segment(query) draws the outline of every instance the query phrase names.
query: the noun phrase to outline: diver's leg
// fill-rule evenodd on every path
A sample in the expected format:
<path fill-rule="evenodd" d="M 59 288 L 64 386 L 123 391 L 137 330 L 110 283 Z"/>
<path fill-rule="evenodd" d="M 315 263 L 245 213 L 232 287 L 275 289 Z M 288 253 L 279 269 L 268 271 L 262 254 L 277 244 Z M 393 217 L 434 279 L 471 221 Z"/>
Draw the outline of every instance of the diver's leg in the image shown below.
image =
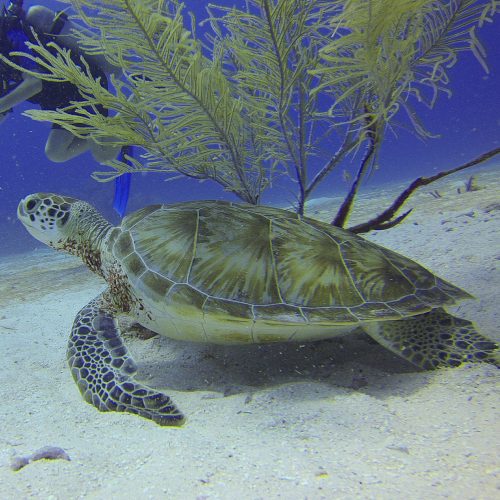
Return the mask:
<path fill-rule="evenodd" d="M 48 159 L 58 163 L 67 161 L 81 154 L 90 149 L 91 145 L 90 140 L 81 139 L 75 136 L 70 132 L 61 128 L 52 128 L 45 146 L 45 153 Z"/>
<path fill-rule="evenodd" d="M 38 32 L 52 35 L 59 41 L 61 45 L 78 53 L 83 53 L 78 39 L 72 32 L 74 29 L 82 32 L 92 33 L 82 26 L 76 24 L 65 17 L 60 19 L 61 23 L 58 28 L 56 22 L 60 14 L 44 6 L 36 5 L 29 8 L 26 17 L 27 22 Z M 121 73 L 121 68 L 115 66 L 108 62 L 102 54 L 84 54 L 86 60 L 90 63 L 100 67 L 106 74 L 114 74 L 118 77 Z"/>
<path fill-rule="evenodd" d="M 104 162 L 116 159 L 122 147 L 109 144 L 99 144 L 91 139 L 82 139 L 75 136 L 70 132 L 61 128 L 53 128 L 50 133 L 45 148 L 45 153 L 48 159 L 54 162 L 61 163 L 69 160 L 89 150 L 91 150 L 94 157 L 97 162 Z"/>
<path fill-rule="evenodd" d="M 104 162 L 112 160 L 119 154 L 121 147 L 107 144 L 99 144 L 92 140 L 80 139 L 62 128 L 54 128 L 49 135 L 45 150 L 47 157 L 54 162 L 63 162 L 73 158 L 90 149 L 97 162 Z M 50 34 L 65 47 L 77 52 L 81 52 L 78 39 L 70 32 L 75 29 L 86 31 L 83 27 L 77 25 L 66 18 L 61 17 L 62 23 L 56 24 L 58 14 L 45 6 L 35 5 L 30 8 L 26 16 L 27 21 L 37 32 Z M 121 69 L 113 66 L 101 55 L 91 55 L 85 54 L 86 61 L 99 67 L 106 73 L 121 74 Z"/>
<path fill-rule="evenodd" d="M 122 146 L 118 146 L 111 144 L 99 144 L 89 138 L 90 144 L 90 148 L 93 156 L 96 161 L 101 163 L 113 160 L 117 157 L 120 152 Z M 110 139 L 111 142 L 114 139 Z"/>

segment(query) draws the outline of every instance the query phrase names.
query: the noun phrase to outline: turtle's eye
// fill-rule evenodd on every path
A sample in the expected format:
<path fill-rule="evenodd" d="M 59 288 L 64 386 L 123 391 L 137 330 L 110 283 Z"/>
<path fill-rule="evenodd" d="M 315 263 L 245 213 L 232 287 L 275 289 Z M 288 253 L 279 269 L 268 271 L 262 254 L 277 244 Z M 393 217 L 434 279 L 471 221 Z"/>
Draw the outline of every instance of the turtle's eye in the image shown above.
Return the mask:
<path fill-rule="evenodd" d="M 30 199 L 26 204 L 26 210 L 30 212 L 34 210 L 37 205 L 37 203 L 34 199 Z"/>

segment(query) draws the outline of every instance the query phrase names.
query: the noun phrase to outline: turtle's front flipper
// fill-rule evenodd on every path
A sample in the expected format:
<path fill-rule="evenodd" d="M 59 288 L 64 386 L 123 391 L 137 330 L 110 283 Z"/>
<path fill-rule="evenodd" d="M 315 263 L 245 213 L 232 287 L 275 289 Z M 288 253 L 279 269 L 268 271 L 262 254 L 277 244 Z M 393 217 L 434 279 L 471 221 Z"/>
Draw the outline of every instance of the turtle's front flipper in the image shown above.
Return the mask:
<path fill-rule="evenodd" d="M 494 342 L 480 335 L 471 322 L 453 316 L 447 313 L 442 309 L 436 309 L 424 314 L 399 320 L 367 324 L 364 328 L 371 337 L 385 347 L 416 365 L 422 368 L 427 369 L 450 366 L 457 366 L 464 362 L 487 362 L 499 366 L 498 345 Z"/>
<path fill-rule="evenodd" d="M 135 364 L 122 341 L 119 330 L 113 317 L 107 310 L 101 295 L 87 304 L 76 316 L 68 345 L 67 358 L 73 376 L 85 400 L 103 411 L 126 411 L 152 420 L 160 425 L 182 425 L 184 418 L 169 397 L 135 381 L 133 376 L 137 369 Z"/>

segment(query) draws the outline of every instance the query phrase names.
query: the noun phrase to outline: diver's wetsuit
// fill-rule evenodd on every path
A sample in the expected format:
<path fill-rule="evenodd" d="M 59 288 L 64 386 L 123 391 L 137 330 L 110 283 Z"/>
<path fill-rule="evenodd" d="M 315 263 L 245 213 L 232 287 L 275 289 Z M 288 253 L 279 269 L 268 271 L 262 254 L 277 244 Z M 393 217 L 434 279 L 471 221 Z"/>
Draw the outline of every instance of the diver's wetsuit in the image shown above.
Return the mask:
<path fill-rule="evenodd" d="M 55 82 L 42 80 L 42 90 L 37 94 L 26 100 L 39 105 L 42 110 L 54 110 L 68 106 L 71 101 L 83 101 L 84 99 L 80 93 L 77 86 L 69 82 Z M 20 20 L 5 31 L 2 38 L 2 53 L 23 68 L 43 72 L 44 68 L 39 66 L 32 60 L 26 57 L 10 56 L 10 52 L 19 51 L 30 53 L 29 49 L 26 45 L 26 41 L 33 41 L 29 30 Z M 3 63 L 0 69 L 4 88 L 8 86 L 8 90 L 4 94 L 14 89 L 22 80 L 22 72 Z M 57 42 L 56 35 L 60 33 L 67 18 L 65 13 L 57 13 L 50 34 L 38 34 L 41 42 L 45 45 L 51 41 Z M 108 84 L 107 76 L 101 68 L 88 62 L 91 74 L 95 79 L 100 78 L 101 85 L 106 88 Z M 107 117 L 107 109 L 100 105 L 96 105 L 97 111 Z M 81 64 L 80 54 L 72 54 L 73 61 L 77 64 Z M 53 129 L 62 128 L 57 124 L 52 124 Z M 93 108 L 86 108 L 89 112 L 93 112 Z M 72 113 L 72 109 L 66 112 Z"/>
<path fill-rule="evenodd" d="M 22 67 L 30 70 L 34 70 L 38 69 L 37 64 L 28 58 L 17 56 L 11 56 L 9 52 L 16 51 L 30 52 L 25 42 L 29 40 L 22 27 L 21 21 L 16 17 L 11 17 L 4 11 L 0 18 L 0 50 L 1 54 L 15 63 Z M 22 82 L 23 78 L 21 72 L 1 60 L 0 65 L 1 88 L 0 97 L 7 94 Z"/>

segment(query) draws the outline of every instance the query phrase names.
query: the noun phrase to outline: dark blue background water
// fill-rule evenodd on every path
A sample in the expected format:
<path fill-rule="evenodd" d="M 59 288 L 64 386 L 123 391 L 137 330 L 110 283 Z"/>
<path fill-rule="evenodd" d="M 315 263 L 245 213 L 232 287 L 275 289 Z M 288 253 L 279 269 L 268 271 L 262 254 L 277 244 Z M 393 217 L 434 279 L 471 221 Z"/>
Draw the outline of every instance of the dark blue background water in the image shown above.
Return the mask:
<path fill-rule="evenodd" d="M 487 25 L 478 33 L 487 51 L 490 74 L 486 75 L 471 53 L 463 53 L 455 67 L 450 70 L 452 99 L 442 95 L 433 111 L 416 106 L 417 111 L 430 132 L 441 135 L 439 139 L 430 139 L 424 142 L 407 132 L 399 129 L 397 138 L 389 134 L 382 150 L 380 168 L 370 180 L 373 185 L 413 178 L 456 166 L 500 144 L 500 30 L 497 16 L 496 23 Z M 16 218 L 16 207 L 20 198 L 31 192 L 41 191 L 65 193 L 91 201 L 100 208 L 107 217 L 117 223 L 118 218 L 111 208 L 113 193 L 113 183 L 100 184 L 89 177 L 98 166 L 89 153 L 63 164 L 55 164 L 46 159 L 43 152 L 50 124 L 35 122 L 19 113 L 28 106 L 20 106 L 1 126 L 0 150 L 0 254 L 28 250 L 39 245 L 26 233 Z M 165 177 L 160 174 L 137 174 L 133 179 L 129 211 L 153 202 L 172 202 L 200 198 L 232 198 L 214 183 L 188 180 L 164 182 Z M 329 196 L 346 187 L 338 175 L 323 184 L 314 195 Z M 264 201 L 282 204 L 293 201 L 291 194 L 284 189 L 278 189 L 269 193 Z M 186 5 L 196 13 L 197 20 L 204 17 L 203 1 L 187 0 Z M 25 7 L 38 3 L 57 9 L 62 5 L 52 1 L 45 2 L 25 2 Z M 226 1 L 217 2 L 231 5 L 236 2 Z"/>

